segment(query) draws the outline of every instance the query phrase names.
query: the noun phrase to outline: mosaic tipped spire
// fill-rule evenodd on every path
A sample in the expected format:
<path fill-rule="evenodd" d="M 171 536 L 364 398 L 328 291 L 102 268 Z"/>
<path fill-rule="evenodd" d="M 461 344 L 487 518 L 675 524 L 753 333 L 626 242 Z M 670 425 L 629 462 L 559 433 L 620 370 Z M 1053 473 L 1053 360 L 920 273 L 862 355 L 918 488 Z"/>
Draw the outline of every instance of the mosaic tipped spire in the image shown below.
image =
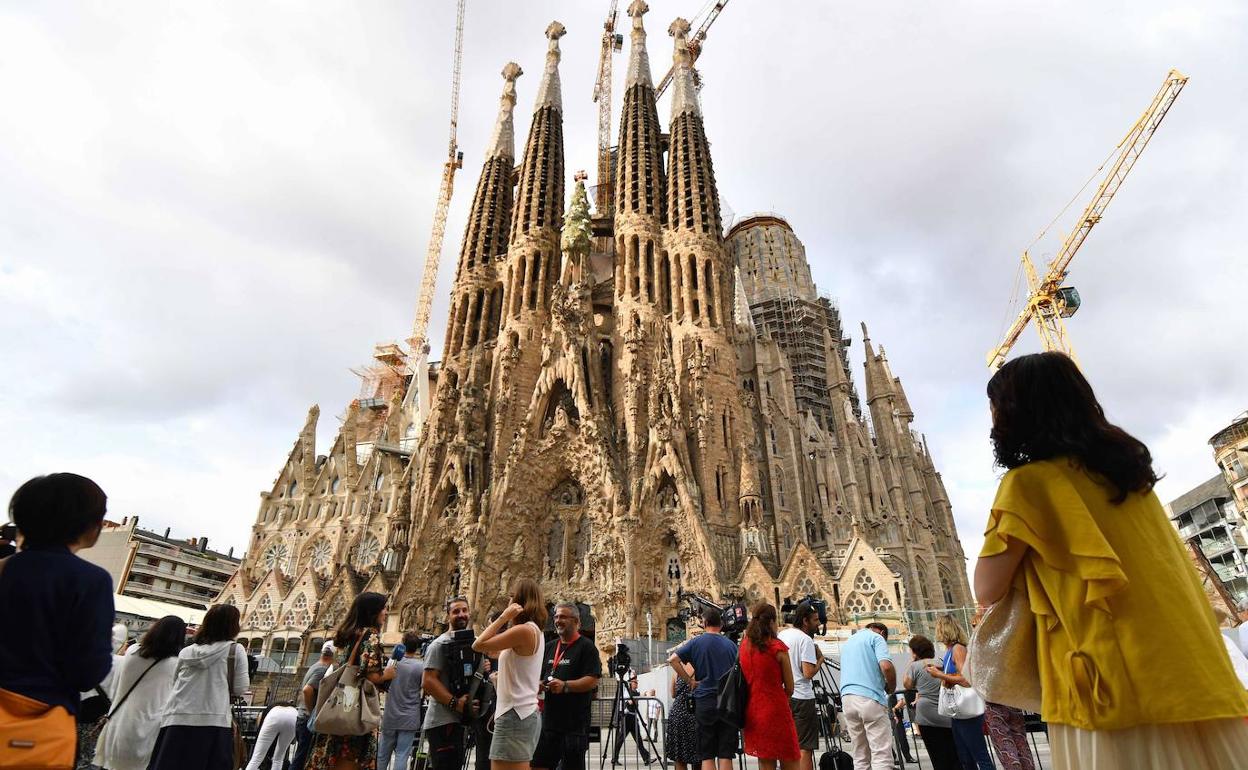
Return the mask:
<path fill-rule="evenodd" d="M 646 45 L 646 33 L 644 29 L 642 16 L 649 11 L 649 5 L 643 0 L 633 0 L 626 11 L 632 20 L 630 56 L 625 84 L 626 89 L 634 85 L 640 84 L 653 88 L 653 83 Z"/>
<path fill-rule="evenodd" d="M 566 32 L 566 28 L 559 21 L 552 21 L 545 31 L 545 35 L 549 40 L 542 79 L 538 89 L 535 111 L 544 107 L 551 107 L 562 112 L 561 86 L 558 68 L 561 58 L 561 52 L 559 46 L 559 40 Z"/>
<path fill-rule="evenodd" d="M 701 114 L 693 74 L 693 57 L 689 47 L 687 37 L 691 27 L 689 21 L 678 17 L 669 28 L 669 33 L 674 39 L 672 88 L 673 94 L 671 115 L 673 119 L 680 115 L 689 112 Z"/>
<path fill-rule="evenodd" d="M 524 73 L 516 62 L 508 62 L 501 72 L 505 82 L 500 101 L 499 113 L 485 157 L 500 157 L 515 158 L 514 124 L 513 114 L 516 103 L 516 80 Z"/>

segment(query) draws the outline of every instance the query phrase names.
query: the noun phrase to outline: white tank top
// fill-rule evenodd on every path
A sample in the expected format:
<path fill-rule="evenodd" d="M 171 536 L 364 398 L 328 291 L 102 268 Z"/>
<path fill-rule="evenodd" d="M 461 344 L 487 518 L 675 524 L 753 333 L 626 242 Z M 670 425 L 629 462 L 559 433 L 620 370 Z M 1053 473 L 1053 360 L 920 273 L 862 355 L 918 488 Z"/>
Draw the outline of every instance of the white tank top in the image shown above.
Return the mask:
<path fill-rule="evenodd" d="M 537 697 L 544 654 L 544 639 L 536 624 L 529 622 L 524 625 L 531 629 L 537 640 L 536 651 L 531 655 L 521 655 L 514 649 L 506 649 L 499 655 L 499 669 L 496 684 L 496 695 L 497 699 L 496 712 L 500 716 L 513 709 L 520 718 L 526 718 L 537 710 Z"/>

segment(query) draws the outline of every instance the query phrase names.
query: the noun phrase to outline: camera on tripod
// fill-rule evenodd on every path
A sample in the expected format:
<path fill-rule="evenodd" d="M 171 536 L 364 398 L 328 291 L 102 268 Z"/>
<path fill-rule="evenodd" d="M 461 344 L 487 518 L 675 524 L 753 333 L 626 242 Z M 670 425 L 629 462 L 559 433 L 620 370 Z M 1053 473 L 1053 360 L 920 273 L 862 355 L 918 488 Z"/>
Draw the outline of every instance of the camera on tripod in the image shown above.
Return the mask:
<path fill-rule="evenodd" d="M 608 667 L 617 678 L 622 679 L 627 675 L 632 666 L 631 654 L 627 645 L 623 643 L 618 643 L 615 654 L 608 659 Z"/>
<path fill-rule="evenodd" d="M 819 634 L 826 634 L 827 616 L 827 602 L 808 593 L 804 598 L 794 602 L 792 598 L 787 599 L 781 606 L 782 618 L 784 623 L 791 626 L 796 626 L 796 610 L 803 604 L 809 604 L 816 612 L 820 623 Z"/>
<path fill-rule="evenodd" d="M 680 599 L 687 602 L 687 606 L 682 608 L 678 612 L 678 618 L 683 622 L 687 622 L 691 619 L 700 616 L 704 609 L 713 608 L 720 611 L 722 622 L 721 632 L 735 643 L 739 643 L 741 637 L 748 625 L 748 612 L 744 604 L 737 602 L 721 606 L 698 594 L 682 592 L 678 595 Z"/>

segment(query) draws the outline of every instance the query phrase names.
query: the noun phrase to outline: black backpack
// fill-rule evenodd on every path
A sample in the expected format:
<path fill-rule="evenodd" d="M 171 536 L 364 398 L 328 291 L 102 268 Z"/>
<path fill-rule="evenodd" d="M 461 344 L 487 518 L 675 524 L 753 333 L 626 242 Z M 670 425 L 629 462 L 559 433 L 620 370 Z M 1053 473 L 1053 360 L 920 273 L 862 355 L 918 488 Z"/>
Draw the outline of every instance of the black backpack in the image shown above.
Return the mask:
<path fill-rule="evenodd" d="M 739 661 L 734 662 L 733 667 L 718 680 L 717 706 L 719 719 L 737 729 L 742 729 L 745 723 L 746 709 L 749 694 L 746 680 Z"/>
<path fill-rule="evenodd" d="M 854 763 L 851 755 L 837 748 L 834 748 L 822 754 L 819 759 L 818 766 L 819 770 L 854 770 Z"/>

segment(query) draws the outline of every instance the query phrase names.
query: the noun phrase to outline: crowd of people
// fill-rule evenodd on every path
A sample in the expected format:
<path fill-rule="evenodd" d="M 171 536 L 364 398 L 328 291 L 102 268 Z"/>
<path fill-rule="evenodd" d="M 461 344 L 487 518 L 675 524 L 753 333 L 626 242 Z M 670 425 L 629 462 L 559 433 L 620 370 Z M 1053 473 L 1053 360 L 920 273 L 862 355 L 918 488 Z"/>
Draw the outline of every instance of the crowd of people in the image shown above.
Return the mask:
<path fill-rule="evenodd" d="M 270 752 L 276 769 L 294 744 L 291 770 L 407 770 L 416 741 L 426 741 L 431 770 L 462 770 L 469 744 L 476 746 L 476 770 L 584 769 L 593 700 L 603 673 L 599 649 L 581 630 L 576 605 L 554 603 L 552 637 L 543 633 L 549 610 L 537 581 L 515 580 L 506 604 L 475 637 L 468 629 L 473 612 L 464 596 L 447 601 L 446 631 L 419 656 L 420 637 L 410 631 L 388 659 L 382 643 L 388 597 L 361 593 L 305 678 L 294 704 L 279 704 L 265 713 L 250 761 L 242 754 L 231 706 L 250 689 L 248 657 L 238 642 L 240 615 L 233 605 L 212 606 L 194 630 L 175 616 L 160 619 L 132 646 L 115 634 L 111 579 L 106 572 L 75 555 L 98 540 L 108 501 L 101 487 L 81 475 L 59 473 L 30 479 L 17 490 L 9 504 L 18 550 L 0 561 L 0 605 L 11 620 L 0 632 L 0 767 L 93 767 L 126 770 L 254 770 Z M 1196 572 L 1152 490 L 1157 478 L 1147 446 L 1108 421 L 1090 386 L 1070 358 L 1047 353 L 1017 358 L 1000 369 L 988 385 L 995 459 L 1006 471 L 988 516 L 984 546 L 974 570 L 975 595 L 984 607 L 1017 595 L 1023 599 L 1055 768 L 1224 768 L 1248 765 L 1248 695 L 1236 677 Z M 662 754 L 680 770 L 729 770 L 741 747 L 765 770 L 812 770 L 821 734 L 813 681 L 824 660 L 813 638 L 819 620 L 810 604 L 799 605 L 788 627 L 780 629 L 775 606 L 756 604 L 740 644 L 725 638 L 718 609 L 705 609 L 701 633 L 675 648 Z M 952 614 L 938 619 L 934 636 L 908 638 L 911 660 L 899 682 L 883 624 L 872 622 L 840 644 L 840 702 L 856 769 L 892 769 L 896 724 L 909 712 L 936 769 L 994 767 L 985 736 L 1009 770 L 1032 770 L 1020 709 L 994 701 L 950 713 L 946 695 L 969 689 L 967 631 Z M 350 688 L 387 691 L 380 722 L 355 735 L 316 731 L 318 713 L 347 670 L 359 673 Z M 620 676 L 626 707 L 617 717 L 614 760 L 630 736 L 649 765 L 656 711 L 639 705 L 635 678 Z M 720 682 L 738 675 L 749 693 L 740 727 L 719 708 Z M 464 654 L 480 662 L 465 690 Z"/>

